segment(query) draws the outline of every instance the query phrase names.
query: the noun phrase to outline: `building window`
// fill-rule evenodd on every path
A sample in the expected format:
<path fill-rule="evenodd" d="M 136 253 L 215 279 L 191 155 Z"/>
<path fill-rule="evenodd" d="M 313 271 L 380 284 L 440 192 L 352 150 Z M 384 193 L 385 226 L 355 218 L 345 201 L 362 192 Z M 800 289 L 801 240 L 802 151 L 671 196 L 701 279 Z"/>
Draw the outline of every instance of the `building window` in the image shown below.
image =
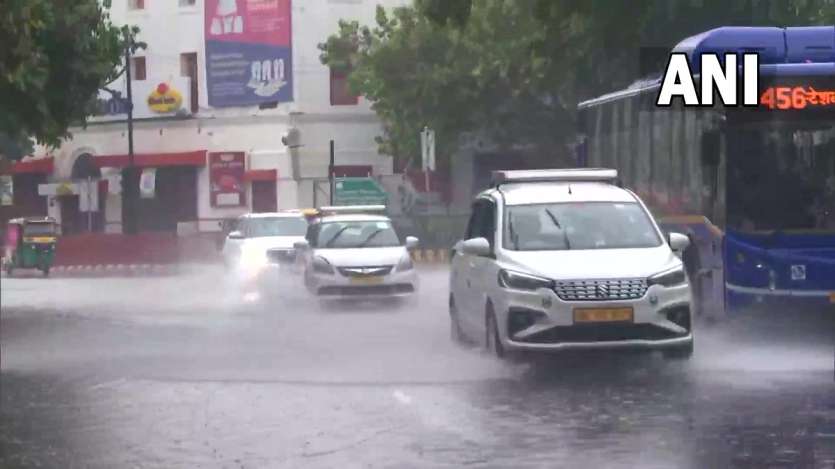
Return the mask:
<path fill-rule="evenodd" d="M 190 104 L 192 113 L 197 113 L 199 104 L 198 95 L 198 74 L 197 53 L 183 53 L 180 55 L 181 75 L 182 77 L 186 77 L 190 79 L 191 102 Z"/>
<path fill-rule="evenodd" d="M 132 57 L 131 60 L 131 79 L 139 81 L 146 80 L 146 62 L 145 57 Z"/>
<path fill-rule="evenodd" d="M 348 76 L 351 70 L 336 70 L 332 68 L 330 70 L 330 99 L 331 105 L 356 105 L 359 101 L 359 97 L 355 95 L 351 94 L 348 84 Z"/>
<path fill-rule="evenodd" d="M 179 6 L 182 7 L 192 7 L 196 5 L 196 0 L 179 0 Z"/>
<path fill-rule="evenodd" d="M 128 0 L 128 8 L 131 10 L 141 10 L 145 8 L 145 1 L 143 0 Z"/>

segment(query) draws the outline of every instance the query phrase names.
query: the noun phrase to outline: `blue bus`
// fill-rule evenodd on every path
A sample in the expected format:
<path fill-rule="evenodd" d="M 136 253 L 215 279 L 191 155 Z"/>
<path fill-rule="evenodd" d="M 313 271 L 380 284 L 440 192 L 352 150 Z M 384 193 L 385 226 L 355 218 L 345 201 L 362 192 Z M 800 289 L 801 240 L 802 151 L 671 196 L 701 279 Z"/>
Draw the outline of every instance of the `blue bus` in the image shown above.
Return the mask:
<path fill-rule="evenodd" d="M 638 81 L 627 89 L 580 103 L 578 109 L 581 139 L 578 155 L 581 165 L 618 168 L 623 184 L 635 190 L 650 206 L 666 230 L 688 233 L 694 243 L 683 256 L 696 292 L 697 314 L 718 316 L 748 309 L 819 309 L 830 312 L 835 299 L 835 27 L 721 27 L 683 40 L 672 51 L 686 53 L 696 74 L 700 55 L 757 52 L 760 58 L 759 107 L 685 107 L 679 102 L 670 107 L 656 107 L 661 76 Z"/>

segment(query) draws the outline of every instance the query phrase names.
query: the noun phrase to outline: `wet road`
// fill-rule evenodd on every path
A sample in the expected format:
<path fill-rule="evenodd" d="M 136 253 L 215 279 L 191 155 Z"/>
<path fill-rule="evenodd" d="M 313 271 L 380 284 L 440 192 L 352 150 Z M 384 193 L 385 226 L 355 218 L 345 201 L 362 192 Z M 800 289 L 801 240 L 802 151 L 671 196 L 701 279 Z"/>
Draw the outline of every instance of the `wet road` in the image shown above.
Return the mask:
<path fill-rule="evenodd" d="M 295 295 L 267 307 L 244 303 L 216 270 L 208 269 L 171 279 L 2 279 L 2 316 L 0 320 L 0 467 L 113 468 L 262 468 L 585 467 L 700 468 L 835 467 L 835 398 L 832 333 L 824 323 L 811 326 L 790 321 L 765 326 L 743 321 L 700 329 L 696 357 L 686 365 L 667 363 L 657 357 L 578 357 L 503 364 L 475 350 L 457 348 L 448 339 L 445 272 L 423 271 L 423 295 L 400 307 L 363 305 L 335 310 Z"/>

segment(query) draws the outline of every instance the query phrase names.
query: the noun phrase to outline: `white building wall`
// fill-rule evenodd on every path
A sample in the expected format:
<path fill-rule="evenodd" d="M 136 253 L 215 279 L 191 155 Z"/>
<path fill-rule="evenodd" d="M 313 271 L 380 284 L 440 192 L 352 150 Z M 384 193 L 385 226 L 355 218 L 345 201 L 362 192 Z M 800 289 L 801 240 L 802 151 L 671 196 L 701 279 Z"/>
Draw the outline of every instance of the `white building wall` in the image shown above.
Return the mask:
<path fill-rule="evenodd" d="M 181 7 L 177 0 L 145 0 L 145 10 L 128 10 L 128 0 L 113 0 L 110 14 L 114 23 L 136 25 L 141 29 L 140 38 L 148 47 L 135 55 L 145 57 L 148 81 L 169 81 L 181 75 L 180 53 L 197 53 L 199 111 L 188 119 L 159 119 L 134 121 L 134 150 L 136 154 L 196 151 L 246 151 L 248 169 L 278 169 L 277 193 L 279 209 L 309 206 L 313 203 L 314 179 L 327 177 L 330 139 L 336 140 L 336 165 L 372 165 L 375 174 L 392 174 L 391 158 L 379 155 L 374 138 L 381 133 L 380 123 L 365 100 L 354 106 L 330 106 L 330 71 L 319 62 L 318 44 L 337 31 L 339 19 L 354 20 L 373 26 L 377 3 L 389 7 L 406 4 L 409 0 L 292 0 L 292 29 L 294 102 L 279 104 L 276 108 L 262 110 L 257 107 L 209 108 L 206 81 L 203 0 L 197 0 L 195 6 Z M 92 123 L 85 129 L 72 129 L 73 138 L 52 153 L 56 159 L 55 181 L 68 179 L 75 157 L 88 151 L 95 155 L 126 154 L 128 150 L 127 127 L 125 121 Z M 236 216 L 248 209 L 223 209 L 210 207 L 208 167 L 198 170 L 198 225 L 201 232 L 218 230 L 217 219 Z M 301 132 L 301 147 L 291 151 L 282 144 L 281 137 L 293 126 Z M 118 195 L 108 196 L 106 218 L 111 221 L 121 219 L 121 203 Z M 124 91 L 127 85 L 120 80 L 110 85 L 111 89 Z M 293 174 L 292 153 L 298 156 L 299 174 Z M 108 230 L 119 231 L 120 225 L 108 225 Z M 134 95 L 134 103 L 147 97 Z M 251 192 L 246 197 L 251 208 Z"/>

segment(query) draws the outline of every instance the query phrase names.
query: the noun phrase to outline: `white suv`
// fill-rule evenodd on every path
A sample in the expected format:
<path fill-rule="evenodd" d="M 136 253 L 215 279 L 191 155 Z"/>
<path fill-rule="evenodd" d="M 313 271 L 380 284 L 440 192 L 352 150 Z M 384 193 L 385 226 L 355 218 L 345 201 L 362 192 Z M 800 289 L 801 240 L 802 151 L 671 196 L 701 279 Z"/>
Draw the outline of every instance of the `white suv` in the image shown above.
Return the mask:
<path fill-rule="evenodd" d="M 615 185 L 617 171 L 607 169 L 572 169 L 564 170 L 506 171 L 494 172 L 493 187 L 476 196 L 465 240 L 458 242 L 453 250 L 449 301 L 452 339 L 482 343 L 500 358 L 508 351 L 547 351 L 624 348 L 659 349 L 669 358 L 689 358 L 693 350 L 690 285 L 679 254 L 690 245 L 687 236 L 673 232 L 666 239 L 643 202 L 632 192 Z"/>

